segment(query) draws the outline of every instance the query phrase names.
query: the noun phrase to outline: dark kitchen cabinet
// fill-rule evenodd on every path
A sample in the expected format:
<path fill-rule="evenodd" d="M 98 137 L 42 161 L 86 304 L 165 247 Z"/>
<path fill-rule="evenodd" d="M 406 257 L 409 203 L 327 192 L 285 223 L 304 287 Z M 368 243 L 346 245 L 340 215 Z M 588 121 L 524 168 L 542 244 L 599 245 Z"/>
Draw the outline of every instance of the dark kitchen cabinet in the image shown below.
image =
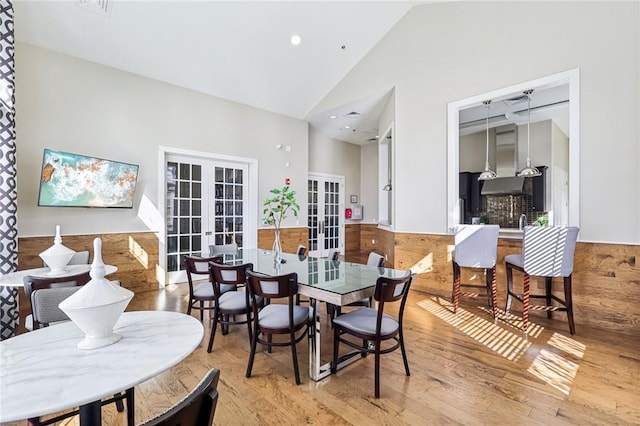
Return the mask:
<path fill-rule="evenodd" d="M 459 198 L 463 200 L 463 201 L 464 215 L 463 223 L 470 224 L 473 216 L 479 216 L 482 208 L 481 195 L 481 191 L 483 182 L 477 180 L 481 172 L 461 172 L 459 175 Z"/>
<path fill-rule="evenodd" d="M 482 189 L 483 181 L 479 181 L 478 178 L 481 173 L 477 172 L 475 173 L 470 173 L 469 184 L 469 210 L 472 216 L 480 216 L 482 209 L 481 191 Z"/>
<path fill-rule="evenodd" d="M 541 173 L 541 176 L 534 177 L 529 179 L 532 179 L 532 205 L 533 211 L 542 212 L 546 211 L 545 205 L 546 195 L 546 178 L 547 166 L 539 166 L 538 169 Z"/>

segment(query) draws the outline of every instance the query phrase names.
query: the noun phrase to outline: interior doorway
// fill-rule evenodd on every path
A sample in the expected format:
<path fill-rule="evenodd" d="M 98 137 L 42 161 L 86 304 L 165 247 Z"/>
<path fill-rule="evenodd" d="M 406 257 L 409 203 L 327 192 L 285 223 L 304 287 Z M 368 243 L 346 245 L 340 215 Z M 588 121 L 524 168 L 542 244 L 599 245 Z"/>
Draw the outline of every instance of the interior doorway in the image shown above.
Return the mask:
<path fill-rule="evenodd" d="M 310 173 L 308 181 L 308 216 L 309 238 L 309 255 L 316 257 L 326 257 L 330 249 L 338 249 L 342 254 L 344 251 L 344 218 L 341 213 L 344 209 L 344 176 L 338 176 Z"/>

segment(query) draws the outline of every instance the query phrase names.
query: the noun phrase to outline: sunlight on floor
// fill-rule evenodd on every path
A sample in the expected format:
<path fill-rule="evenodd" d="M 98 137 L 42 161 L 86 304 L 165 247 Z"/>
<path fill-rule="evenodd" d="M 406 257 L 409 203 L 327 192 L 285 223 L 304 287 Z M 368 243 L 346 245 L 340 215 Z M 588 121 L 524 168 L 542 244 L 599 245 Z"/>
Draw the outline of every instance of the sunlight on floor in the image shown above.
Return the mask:
<path fill-rule="evenodd" d="M 479 317 L 474 314 L 459 307 L 456 314 L 453 315 L 451 301 L 437 297 L 434 297 L 417 302 L 419 306 L 451 325 L 457 328 L 464 333 L 493 351 L 511 361 L 517 361 L 521 356 L 531 345 L 526 339 L 520 335 L 495 325 L 493 321 Z"/>
<path fill-rule="evenodd" d="M 543 348 L 527 370 L 530 373 L 564 394 L 569 395 L 572 383 L 576 376 L 579 366 L 575 363 L 564 358 L 559 354 L 551 352 Z"/>
<path fill-rule="evenodd" d="M 527 371 L 564 394 L 569 395 L 571 385 L 576 377 L 579 366 L 577 363 L 567 359 L 561 354 L 542 349 Z M 570 356 L 582 359 L 587 346 L 573 339 L 573 338 L 556 333 L 554 333 L 547 342 L 547 344 L 566 353 Z"/>

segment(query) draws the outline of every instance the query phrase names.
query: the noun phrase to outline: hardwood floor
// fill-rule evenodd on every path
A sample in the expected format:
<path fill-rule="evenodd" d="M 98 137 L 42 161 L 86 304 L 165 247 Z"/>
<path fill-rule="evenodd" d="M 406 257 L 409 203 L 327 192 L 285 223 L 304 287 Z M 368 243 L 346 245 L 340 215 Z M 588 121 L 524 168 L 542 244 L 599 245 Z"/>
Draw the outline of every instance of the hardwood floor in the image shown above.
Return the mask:
<path fill-rule="evenodd" d="M 383 355 L 381 363 L 381 399 L 373 398 L 373 356 L 362 359 L 318 383 L 308 380 L 308 354 L 306 340 L 299 347 L 302 385 L 295 386 L 290 349 L 274 348 L 272 355 L 259 348 L 250 380 L 245 377 L 249 348 L 246 326 L 234 326 L 225 337 L 218 330 L 213 353 L 206 352 L 210 322 L 206 321 L 205 338 L 196 351 L 176 367 L 136 387 L 136 420 L 142 421 L 166 409 L 186 394 L 211 367 L 220 368 L 219 399 L 214 422 L 220 425 L 260 424 L 424 424 L 585 425 L 640 424 L 640 342 L 637 338 L 598 331 L 576 324 L 577 334 L 571 337 L 565 320 L 550 321 L 538 315 L 532 315 L 528 339 L 518 328 L 516 315 L 494 326 L 489 310 L 473 300 L 463 299 L 457 314 L 451 314 L 449 300 L 411 291 L 405 313 L 405 337 L 412 376 L 405 377 L 400 352 Z M 137 293 L 127 310 L 173 310 L 185 312 L 187 288 L 185 284 L 160 290 Z M 125 413 L 116 414 L 114 406 L 103 407 L 104 425 L 125 425 Z M 330 356 L 330 330 L 324 329 L 324 358 Z M 77 418 L 59 424 L 75 425 Z M 39 396 L 34 383 L 34 397 Z"/>

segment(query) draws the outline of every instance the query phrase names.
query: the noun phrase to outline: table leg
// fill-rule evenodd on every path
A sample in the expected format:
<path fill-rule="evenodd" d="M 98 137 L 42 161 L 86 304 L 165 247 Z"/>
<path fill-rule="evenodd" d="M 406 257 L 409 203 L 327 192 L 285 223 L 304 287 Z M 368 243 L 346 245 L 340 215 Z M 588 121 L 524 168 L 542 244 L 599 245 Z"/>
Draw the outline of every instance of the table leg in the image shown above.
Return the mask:
<path fill-rule="evenodd" d="M 19 318 L 18 305 L 18 289 L 15 287 L 10 287 L 0 286 L 0 341 L 15 336 L 15 330 L 17 326 Z"/>
<path fill-rule="evenodd" d="M 100 400 L 79 406 L 80 426 L 101 426 L 101 409 L 102 405 Z"/>
<path fill-rule="evenodd" d="M 319 307 L 320 302 L 311 298 L 309 300 L 309 314 L 311 319 L 308 336 L 309 348 L 309 377 L 315 381 L 319 381 L 331 374 L 331 369 L 332 361 L 322 364 L 321 357 L 321 327 Z M 338 358 L 338 364 L 336 369 L 340 369 L 350 364 L 360 358 L 361 351 L 354 350 Z"/>

